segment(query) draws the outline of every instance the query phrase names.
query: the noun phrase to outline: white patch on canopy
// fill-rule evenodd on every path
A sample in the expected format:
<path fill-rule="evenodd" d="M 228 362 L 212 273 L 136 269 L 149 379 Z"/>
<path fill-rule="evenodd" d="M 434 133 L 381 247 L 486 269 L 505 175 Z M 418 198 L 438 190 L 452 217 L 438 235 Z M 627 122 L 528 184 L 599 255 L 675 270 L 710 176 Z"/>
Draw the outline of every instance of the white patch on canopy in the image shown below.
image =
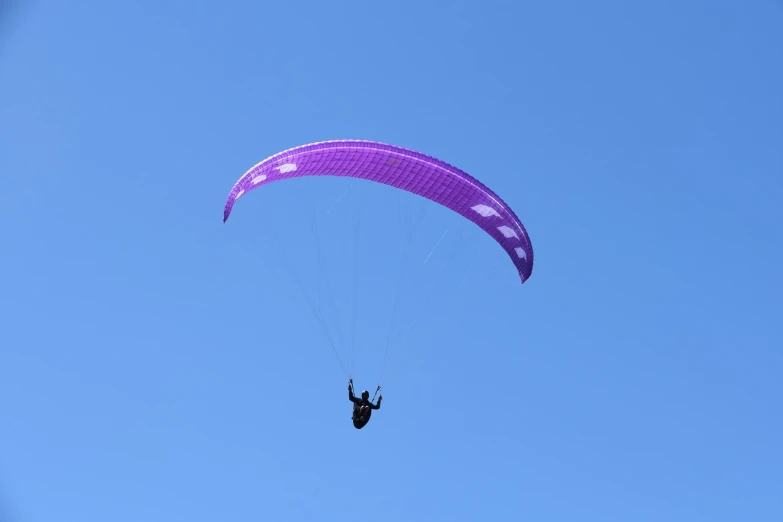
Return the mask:
<path fill-rule="evenodd" d="M 479 204 L 470 208 L 479 214 L 484 217 L 489 217 L 493 216 L 500 217 L 500 214 L 493 208 L 487 205 Z"/>
<path fill-rule="evenodd" d="M 275 168 L 281 172 L 281 173 L 285 173 L 292 172 L 297 170 L 297 165 L 293 163 L 286 163 Z"/>
<path fill-rule="evenodd" d="M 511 228 L 507 226 L 503 225 L 503 226 L 498 227 L 498 230 L 505 236 L 503 237 L 509 238 L 513 237 L 517 239 L 519 239 L 519 237 L 516 232 Z"/>

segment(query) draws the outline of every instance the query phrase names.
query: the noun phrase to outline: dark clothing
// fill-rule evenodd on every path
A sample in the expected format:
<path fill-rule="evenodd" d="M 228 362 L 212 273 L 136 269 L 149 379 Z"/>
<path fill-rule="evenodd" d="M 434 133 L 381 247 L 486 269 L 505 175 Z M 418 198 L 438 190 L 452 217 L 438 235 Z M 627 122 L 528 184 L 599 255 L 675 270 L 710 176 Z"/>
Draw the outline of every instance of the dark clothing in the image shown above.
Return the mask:
<path fill-rule="evenodd" d="M 377 405 L 372 403 L 369 399 L 358 398 L 354 395 L 353 390 L 349 387 L 349 400 L 354 403 L 352 417 L 353 423 L 355 428 L 360 429 L 364 427 L 370 420 L 372 410 L 376 410 L 380 409 L 381 403 L 381 399 L 379 398 Z"/>

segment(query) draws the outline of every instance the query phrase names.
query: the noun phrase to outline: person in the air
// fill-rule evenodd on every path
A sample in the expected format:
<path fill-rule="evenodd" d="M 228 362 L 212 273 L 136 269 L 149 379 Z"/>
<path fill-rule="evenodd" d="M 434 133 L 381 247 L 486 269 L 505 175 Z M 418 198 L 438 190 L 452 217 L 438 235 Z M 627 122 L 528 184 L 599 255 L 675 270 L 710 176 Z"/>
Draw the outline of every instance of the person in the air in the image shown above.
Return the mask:
<path fill-rule="evenodd" d="M 352 418 L 353 424 L 356 429 L 362 429 L 370 420 L 372 410 L 376 410 L 380 409 L 382 399 L 382 395 L 378 397 L 377 405 L 372 403 L 369 399 L 369 393 L 366 389 L 361 393 L 361 398 L 358 398 L 354 395 L 352 379 L 350 379 L 348 387 L 349 399 L 353 404 L 353 411 Z"/>

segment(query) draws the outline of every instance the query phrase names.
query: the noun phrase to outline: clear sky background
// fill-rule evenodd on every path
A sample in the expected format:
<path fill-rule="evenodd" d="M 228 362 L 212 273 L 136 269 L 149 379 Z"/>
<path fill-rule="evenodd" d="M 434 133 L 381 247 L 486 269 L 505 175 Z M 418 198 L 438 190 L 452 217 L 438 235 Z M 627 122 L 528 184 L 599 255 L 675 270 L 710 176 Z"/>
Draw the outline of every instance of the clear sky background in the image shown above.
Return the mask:
<path fill-rule="evenodd" d="M 0 519 L 33 522 L 291 521 L 778 522 L 783 520 L 781 234 L 783 214 L 783 4 L 772 1 L 341 2 L 45 1 L 15 2 L 0 27 Z M 527 227 L 537 256 L 532 278 L 522 286 L 503 250 L 458 215 L 390 188 L 342 179 L 291 180 L 246 195 L 223 225 L 222 208 L 233 183 L 253 164 L 281 150 L 314 141 L 344 138 L 379 140 L 425 152 L 465 169 L 501 194 Z M 361 432 L 351 427 L 347 375 L 371 391 L 385 378 L 383 407 Z"/>

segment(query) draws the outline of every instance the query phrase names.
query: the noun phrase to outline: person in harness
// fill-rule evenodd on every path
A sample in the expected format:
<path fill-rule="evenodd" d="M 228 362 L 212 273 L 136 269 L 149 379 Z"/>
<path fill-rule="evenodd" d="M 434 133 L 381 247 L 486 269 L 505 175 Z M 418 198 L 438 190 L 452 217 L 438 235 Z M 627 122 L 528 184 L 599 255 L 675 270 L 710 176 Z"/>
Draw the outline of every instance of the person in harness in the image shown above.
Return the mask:
<path fill-rule="evenodd" d="M 356 429 L 362 429 L 370 420 L 372 410 L 376 410 L 380 409 L 382 399 L 382 395 L 379 396 L 377 404 L 373 404 L 369 399 L 369 393 L 366 389 L 361 393 L 361 398 L 358 398 L 354 395 L 352 379 L 350 379 L 348 387 L 349 399 L 353 404 L 353 411 L 352 418 L 353 424 Z"/>

